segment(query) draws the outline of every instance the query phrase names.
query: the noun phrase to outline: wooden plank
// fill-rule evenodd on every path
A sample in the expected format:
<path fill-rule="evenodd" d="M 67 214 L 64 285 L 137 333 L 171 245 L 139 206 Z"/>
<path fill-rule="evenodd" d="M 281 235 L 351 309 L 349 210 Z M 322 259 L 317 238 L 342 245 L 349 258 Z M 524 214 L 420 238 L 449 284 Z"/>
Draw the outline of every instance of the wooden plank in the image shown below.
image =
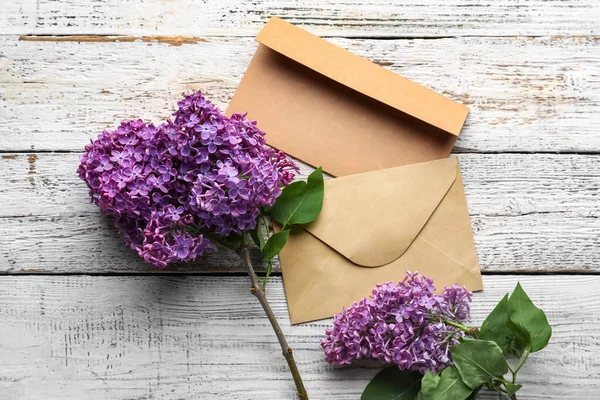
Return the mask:
<path fill-rule="evenodd" d="M 89 139 L 108 127 L 114 127 L 122 119 L 140 118 L 160 122 L 170 115 L 182 93 L 200 89 L 220 107 L 226 108 L 253 54 L 256 43 L 249 38 L 216 39 L 178 46 L 154 42 L 42 42 L 20 41 L 11 36 L 0 38 L 0 151 L 59 150 L 79 151 Z M 457 144 L 458 152 L 600 152 L 600 137 L 597 133 L 600 99 L 600 40 L 587 38 L 451 38 L 435 40 L 368 40 L 331 39 L 336 43 L 471 107 L 471 112 Z"/>
<path fill-rule="evenodd" d="M 412 0 L 399 2 L 380 0 L 365 2 L 354 0 L 340 0 L 333 2 L 306 0 L 300 4 L 293 0 L 274 1 L 264 0 L 247 1 L 237 0 L 206 0 L 200 5 L 192 0 L 169 2 L 158 0 L 135 0 L 124 2 L 117 0 L 105 0 L 98 2 L 82 2 L 75 0 L 9 0 L 5 0 L 0 18 L 0 34 L 51 34 L 192 35 L 253 36 L 272 15 L 281 17 L 323 35 L 341 36 L 430 37 L 468 35 L 537 35 L 560 34 L 579 35 L 598 34 L 599 28 L 597 23 L 600 13 L 598 2 L 591 0 L 497 0 L 492 2 L 485 0 Z"/>
<path fill-rule="evenodd" d="M 600 229 L 600 206 L 597 199 L 600 186 L 599 155 L 491 154 L 459 154 L 461 168 L 480 262 L 484 271 L 511 271 L 516 269 L 544 271 L 572 270 L 598 270 L 600 266 L 600 240 L 597 234 Z M 90 204 L 86 186 L 76 175 L 78 156 L 74 154 L 32 154 L 0 154 L 0 235 L 7 239 L 0 241 L 0 271 L 10 273 L 131 272 L 154 271 L 135 256 L 124 244 L 95 206 Z M 213 272 L 243 272 L 237 256 L 221 252 L 192 265 L 175 267 L 170 271 Z M 312 168 L 303 165 L 301 176 L 306 177 Z"/>
<path fill-rule="evenodd" d="M 84 399 L 260 399 L 269 400 L 294 399 L 294 389 L 276 340 L 258 303 L 250 294 L 246 277 L 12 277 L 2 276 L 0 280 L 0 331 L 4 333 L 0 346 L 0 387 L 4 399 L 52 400 Z M 485 292 L 475 294 L 472 309 L 474 325 L 478 325 L 495 304 L 520 281 L 535 303 L 544 309 L 553 328 L 553 336 L 547 348 L 532 355 L 518 377 L 524 386 L 519 396 L 526 399 L 596 399 L 600 384 L 600 365 L 596 362 L 600 341 L 599 277 L 563 276 L 485 276 Z M 341 368 L 326 364 L 319 342 L 330 322 L 326 320 L 290 327 L 281 279 L 274 277 L 268 289 L 269 299 L 294 352 L 312 399 L 356 399 L 368 381 L 380 367 L 376 362 L 361 362 L 354 366 Z M 499 399 L 496 395 L 482 395 L 477 398 Z"/>

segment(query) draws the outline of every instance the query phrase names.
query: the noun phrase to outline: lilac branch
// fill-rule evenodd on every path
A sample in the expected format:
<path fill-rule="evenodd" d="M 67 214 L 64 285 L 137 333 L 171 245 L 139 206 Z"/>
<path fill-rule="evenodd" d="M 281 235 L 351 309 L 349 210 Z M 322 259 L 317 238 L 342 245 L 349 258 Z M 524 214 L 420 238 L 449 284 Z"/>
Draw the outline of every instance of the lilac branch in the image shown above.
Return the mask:
<path fill-rule="evenodd" d="M 259 301 L 266 314 L 269 321 L 276 335 L 282 349 L 282 353 L 288 364 L 296 386 L 298 397 L 303 400 L 308 400 L 308 396 L 294 358 L 292 348 L 288 345 L 287 341 L 269 304 L 264 291 L 258 281 L 257 276 L 251 262 L 247 241 L 247 235 L 244 231 L 242 238 L 242 246 L 239 253 L 244 263 L 251 281 L 251 292 Z"/>

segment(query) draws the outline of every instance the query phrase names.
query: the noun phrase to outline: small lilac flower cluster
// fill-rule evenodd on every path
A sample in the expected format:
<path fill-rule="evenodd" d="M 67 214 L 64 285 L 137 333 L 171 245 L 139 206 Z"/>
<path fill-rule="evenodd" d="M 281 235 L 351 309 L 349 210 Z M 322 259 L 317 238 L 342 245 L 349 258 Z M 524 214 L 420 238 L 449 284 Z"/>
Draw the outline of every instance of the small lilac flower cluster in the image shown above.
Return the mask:
<path fill-rule="evenodd" d="M 448 324 L 449 321 L 456 323 L 469 317 L 470 311 L 471 292 L 457 285 L 446 287 L 442 296 L 434 294 L 433 280 L 414 273 L 407 272 L 405 279 L 397 285 L 390 282 L 378 285 L 369 299 L 363 299 L 333 317 L 333 327 L 326 330 L 326 338 L 320 341 L 325 352 L 327 362 L 342 365 L 349 364 L 354 360 L 365 358 L 373 358 L 385 363 L 396 363 L 401 370 L 414 370 L 423 373 L 428 370 L 434 373 L 452 364 L 449 347 L 458 343 L 457 339 L 464 336 L 465 332 Z"/>
<path fill-rule="evenodd" d="M 115 131 L 107 130 L 85 147 L 78 170 L 79 176 L 87 183 L 92 199 L 106 215 L 113 217 L 116 226 L 123 233 L 126 243 L 148 262 L 162 268 L 172 262 L 193 260 L 207 248 L 216 249 L 215 244 L 206 236 L 215 235 L 224 237 L 233 233 L 238 234 L 255 227 L 260 207 L 273 205 L 281 190 L 293 180 L 297 167 L 283 152 L 278 152 L 266 146 L 263 132 L 241 114 L 233 114 L 230 119 L 198 92 L 179 101 L 173 120 L 157 126 L 139 121 L 123 122 Z"/>

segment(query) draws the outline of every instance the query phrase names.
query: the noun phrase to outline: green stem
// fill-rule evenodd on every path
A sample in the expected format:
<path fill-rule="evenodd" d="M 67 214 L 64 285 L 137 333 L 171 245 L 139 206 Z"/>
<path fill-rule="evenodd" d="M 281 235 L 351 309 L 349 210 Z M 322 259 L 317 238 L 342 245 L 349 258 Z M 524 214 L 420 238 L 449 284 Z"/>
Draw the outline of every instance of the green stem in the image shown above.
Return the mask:
<path fill-rule="evenodd" d="M 441 344 L 449 343 L 457 332 L 452 332 Z"/>
<path fill-rule="evenodd" d="M 506 384 L 510 384 L 511 383 L 505 380 L 506 379 L 498 378 L 498 380 L 502 383 L 506 385 Z"/>
<path fill-rule="evenodd" d="M 492 384 L 492 387 L 499 391 L 503 393 L 508 394 L 508 392 L 504 389 L 498 385 L 494 384 Z"/>
<path fill-rule="evenodd" d="M 267 261 L 267 265 L 264 279 L 262 281 L 262 290 L 264 291 L 266 290 L 266 286 L 270 275 L 272 271 L 272 261 L 271 259 Z"/>
<path fill-rule="evenodd" d="M 464 325 L 448 320 L 444 319 L 443 322 L 448 325 L 455 327 L 465 332 L 470 334 L 472 333 L 472 329 Z"/>
<path fill-rule="evenodd" d="M 512 384 L 513 382 L 513 385 L 516 381 L 516 378 L 517 374 L 519 371 L 523 366 L 527 360 L 530 353 L 530 349 L 527 349 L 527 352 L 525 356 L 518 367 L 516 369 L 513 374 Z"/>
<path fill-rule="evenodd" d="M 269 239 L 271 235 L 270 234 L 270 230 L 263 213 L 261 210 L 260 215 L 261 219 L 263 224 L 265 228 L 267 239 L 267 240 Z"/>
<path fill-rule="evenodd" d="M 272 270 L 272 259 L 268 259 L 267 262 L 266 270 L 264 279 L 262 281 L 262 290 L 264 291 L 266 290 L 266 286 Z M 261 209 L 260 213 L 260 217 L 265 229 L 267 240 L 268 241 L 269 240 L 271 236 L 269 226 L 266 221 L 265 217 Z M 260 228 L 259 230 L 259 235 L 260 233 Z"/>
<path fill-rule="evenodd" d="M 508 363 L 507 361 L 507 366 L 509 370 L 513 376 L 514 379 L 515 373 L 515 372 Z"/>

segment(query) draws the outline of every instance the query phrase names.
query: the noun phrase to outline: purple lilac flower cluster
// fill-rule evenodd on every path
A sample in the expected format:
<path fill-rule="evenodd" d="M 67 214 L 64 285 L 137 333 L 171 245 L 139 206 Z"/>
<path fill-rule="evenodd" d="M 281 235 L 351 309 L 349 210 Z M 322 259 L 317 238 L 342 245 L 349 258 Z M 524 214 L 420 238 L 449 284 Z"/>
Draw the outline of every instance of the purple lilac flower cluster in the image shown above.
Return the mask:
<path fill-rule="evenodd" d="M 114 131 L 106 130 L 86 147 L 78 171 L 79 176 L 87 183 L 92 199 L 106 215 L 113 217 L 116 226 L 123 233 L 126 243 L 148 262 L 162 268 L 172 262 L 193 260 L 207 248 L 216 249 L 214 244 L 206 235 L 225 236 L 254 228 L 260 212 L 259 207 L 272 206 L 282 189 L 292 181 L 298 167 L 282 152 L 278 152 L 266 146 L 263 132 L 241 114 L 234 114 L 230 119 L 198 92 L 179 101 L 173 120 L 157 126 L 139 121 L 124 122 Z"/>
<path fill-rule="evenodd" d="M 464 332 L 448 324 L 447 320 L 456 323 L 469 317 L 472 293 L 457 285 L 446 287 L 442 296 L 434 294 L 433 280 L 415 273 L 407 272 L 405 279 L 397 285 L 390 282 L 378 285 L 369 299 L 363 299 L 333 317 L 333 327 L 326 330 L 326 339 L 322 339 L 321 343 L 329 363 L 344 365 L 363 358 L 373 358 L 385 363 L 396 363 L 400 369 L 416 370 L 424 374 L 427 369 L 434 373 L 452 364 L 449 347 L 458 343 L 457 339 L 464 336 Z"/>

